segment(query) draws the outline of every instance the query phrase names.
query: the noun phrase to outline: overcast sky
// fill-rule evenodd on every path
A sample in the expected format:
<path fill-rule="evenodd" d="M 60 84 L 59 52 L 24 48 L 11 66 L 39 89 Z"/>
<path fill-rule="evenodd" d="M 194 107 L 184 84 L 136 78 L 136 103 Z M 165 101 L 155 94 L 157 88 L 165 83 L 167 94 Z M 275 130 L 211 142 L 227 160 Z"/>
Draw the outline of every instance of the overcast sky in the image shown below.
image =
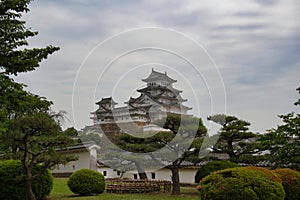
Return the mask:
<path fill-rule="evenodd" d="M 29 27 L 40 32 L 38 36 L 30 40 L 30 47 L 41 47 L 52 44 L 62 49 L 41 63 L 41 67 L 36 71 L 20 75 L 17 80 L 26 83 L 31 92 L 44 96 L 53 101 L 55 110 L 67 110 L 70 121 L 65 126 L 74 126 L 79 129 L 92 124 L 89 113 L 96 109 L 94 103 L 102 97 L 113 96 L 120 106 L 131 96 L 137 96 L 136 89 L 143 87 L 142 79 L 148 77 L 152 67 L 159 71 L 166 71 L 170 77 L 178 80 L 174 87 L 183 90 L 182 96 L 189 100 L 184 104 L 193 108 L 190 113 L 205 118 L 210 114 L 223 113 L 236 116 L 251 122 L 251 131 L 262 132 L 279 124 L 278 114 L 284 114 L 296 109 L 293 104 L 299 97 L 295 89 L 300 86 L 300 26 L 299 17 L 300 4 L 298 0 L 245 0 L 241 1 L 227 0 L 162 0 L 158 1 L 142 0 L 121 0 L 117 1 L 105 0 L 35 0 L 30 5 L 31 11 L 23 16 Z"/>

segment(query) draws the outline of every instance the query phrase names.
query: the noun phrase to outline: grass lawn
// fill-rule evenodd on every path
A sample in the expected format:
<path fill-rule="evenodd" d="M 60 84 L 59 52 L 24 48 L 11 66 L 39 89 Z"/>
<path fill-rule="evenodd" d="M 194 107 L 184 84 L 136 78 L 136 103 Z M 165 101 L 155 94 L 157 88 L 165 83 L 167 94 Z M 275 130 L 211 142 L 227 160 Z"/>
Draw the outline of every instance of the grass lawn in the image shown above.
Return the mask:
<path fill-rule="evenodd" d="M 181 188 L 183 194 L 179 196 L 175 196 L 170 194 L 163 193 L 157 194 L 112 194 L 104 192 L 103 194 L 96 196 L 80 197 L 73 194 L 69 189 L 67 185 L 67 179 L 59 178 L 55 178 L 54 181 L 54 186 L 52 191 L 50 195 L 47 200 L 122 200 L 151 200 L 155 199 L 164 200 L 181 200 L 192 199 L 190 200 L 199 199 L 200 198 L 198 192 L 194 189 L 196 188 Z"/>

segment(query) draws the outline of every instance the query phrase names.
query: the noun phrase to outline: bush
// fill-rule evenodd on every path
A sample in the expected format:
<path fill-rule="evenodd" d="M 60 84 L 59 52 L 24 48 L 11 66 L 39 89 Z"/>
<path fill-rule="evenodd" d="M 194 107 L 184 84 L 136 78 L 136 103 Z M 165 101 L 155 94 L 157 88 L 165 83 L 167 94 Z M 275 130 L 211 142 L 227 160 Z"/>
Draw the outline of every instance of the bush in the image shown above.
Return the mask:
<path fill-rule="evenodd" d="M 203 166 L 199 168 L 195 176 L 195 182 L 198 183 L 199 183 L 200 180 L 211 173 L 216 171 L 229 168 L 239 167 L 241 166 L 237 164 L 229 161 L 212 161 Z"/>
<path fill-rule="evenodd" d="M 46 196 L 48 196 L 53 188 L 53 179 L 54 179 L 50 171 L 51 170 L 46 170 L 37 180 L 37 182 L 34 182 L 32 186 L 32 189 L 35 196 L 37 200 L 45 199 Z M 33 174 L 35 174 L 40 171 L 43 166 L 39 165 L 40 166 L 35 166 L 37 167 L 33 169 Z"/>
<path fill-rule="evenodd" d="M 237 160 L 238 163 L 252 164 L 256 164 L 260 162 L 261 161 L 266 160 L 265 156 L 258 155 L 252 156 L 254 155 L 244 154 L 242 156 L 241 154 Z"/>
<path fill-rule="evenodd" d="M 300 172 L 291 169 L 287 169 L 278 169 L 274 170 L 275 172 L 276 173 L 281 177 L 283 186 L 286 194 L 286 200 L 299 200 L 300 198 Z"/>
<path fill-rule="evenodd" d="M 277 173 L 272 170 L 266 169 L 268 168 L 261 167 L 251 166 L 247 166 L 249 167 L 244 167 L 251 170 L 253 170 L 260 171 L 264 173 L 266 178 L 267 178 L 275 182 L 282 183 L 282 179 L 281 178 Z"/>
<path fill-rule="evenodd" d="M 8 160 L 6 161 L 0 161 L 0 199 L 18 200 L 22 200 L 27 199 L 26 191 L 25 186 L 25 172 L 21 161 L 17 160 Z M 37 200 L 41 200 L 45 198 L 51 192 L 53 185 L 53 177 L 48 169 L 32 183 L 33 192 Z M 33 175 L 37 173 L 42 166 L 36 166 L 33 170 Z"/>
<path fill-rule="evenodd" d="M 215 200 L 239 200 L 243 199 L 260 200 L 283 200 L 285 196 L 285 192 L 281 183 L 273 181 L 268 178 L 267 177 L 264 172 L 257 170 L 253 170 L 246 168 L 240 167 L 238 168 L 234 168 L 222 170 L 208 176 L 202 179 L 198 188 L 200 192 L 201 199 L 204 200 L 208 199 Z"/>
<path fill-rule="evenodd" d="M 105 187 L 105 183 L 104 176 L 100 173 L 93 170 L 87 169 L 82 169 L 73 173 L 70 177 L 67 183 L 68 186 L 73 193 L 78 194 L 82 196 L 87 196 L 95 194 L 100 194 L 104 192 Z"/>

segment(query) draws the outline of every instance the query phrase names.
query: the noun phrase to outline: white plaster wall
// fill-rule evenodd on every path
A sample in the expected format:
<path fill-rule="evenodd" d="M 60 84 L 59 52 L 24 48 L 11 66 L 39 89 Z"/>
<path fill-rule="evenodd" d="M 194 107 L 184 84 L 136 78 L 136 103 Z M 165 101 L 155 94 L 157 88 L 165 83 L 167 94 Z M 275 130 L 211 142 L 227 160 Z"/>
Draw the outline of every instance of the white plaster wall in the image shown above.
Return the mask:
<path fill-rule="evenodd" d="M 156 171 L 153 171 L 154 174 L 155 172 L 156 179 L 154 180 L 162 180 L 171 181 L 171 170 L 163 168 L 164 169 L 160 169 Z M 147 174 L 148 177 L 151 181 L 151 174 L 152 172 L 148 173 Z"/>
<path fill-rule="evenodd" d="M 180 168 L 180 182 L 183 183 L 194 183 L 194 179 L 197 171 L 197 169 L 186 168 L 182 168 L 181 170 Z"/>
<path fill-rule="evenodd" d="M 50 170 L 54 173 L 68 173 L 73 172 L 75 171 L 83 168 L 90 169 L 90 153 L 87 151 L 83 151 L 85 152 L 80 152 L 68 153 L 68 155 L 71 155 L 78 156 L 78 160 L 69 162 L 65 165 L 61 164 L 57 166 L 54 167 L 54 169 Z"/>
<path fill-rule="evenodd" d="M 197 169 L 189 168 L 182 168 L 179 170 L 179 174 L 180 182 L 183 183 L 194 183 L 194 178 L 197 171 Z M 164 168 L 154 172 L 156 177 L 156 180 L 163 180 L 172 181 L 172 175 L 171 170 Z M 148 178 L 151 179 L 151 173 L 148 173 Z"/>
<path fill-rule="evenodd" d="M 119 176 L 118 173 L 118 172 L 110 168 L 104 167 L 99 167 L 97 171 L 104 175 L 105 175 L 104 171 L 105 173 L 106 171 L 106 176 L 103 177 L 107 178 L 120 178 L 121 173 Z"/>
<path fill-rule="evenodd" d="M 161 180 L 172 181 L 171 176 L 171 170 L 163 168 L 156 171 L 151 171 L 146 173 L 149 180 Z M 194 183 L 194 178 L 197 171 L 197 169 L 191 168 L 182 168 L 179 170 L 180 182 L 183 183 Z M 105 167 L 102 167 L 98 168 L 98 170 L 102 175 L 105 170 L 107 175 L 106 174 L 105 178 L 120 178 L 120 176 L 117 175 L 117 171 L 115 171 L 109 168 Z M 122 177 L 123 178 L 127 178 L 134 179 L 134 174 L 136 174 L 138 178 L 139 179 L 137 171 L 133 171 L 131 172 L 126 172 Z M 152 179 L 152 173 L 155 173 L 155 179 Z"/>

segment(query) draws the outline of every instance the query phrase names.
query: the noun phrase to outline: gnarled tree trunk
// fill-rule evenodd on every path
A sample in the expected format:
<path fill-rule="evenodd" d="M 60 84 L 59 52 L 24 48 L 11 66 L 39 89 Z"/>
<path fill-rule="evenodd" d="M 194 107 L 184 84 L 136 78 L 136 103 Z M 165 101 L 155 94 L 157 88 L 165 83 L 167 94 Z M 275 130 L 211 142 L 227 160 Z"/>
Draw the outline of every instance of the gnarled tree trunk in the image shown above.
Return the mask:
<path fill-rule="evenodd" d="M 172 176 L 172 194 L 175 195 L 179 195 L 180 193 L 180 188 L 179 173 L 179 167 L 175 165 L 174 164 L 171 168 Z"/>

